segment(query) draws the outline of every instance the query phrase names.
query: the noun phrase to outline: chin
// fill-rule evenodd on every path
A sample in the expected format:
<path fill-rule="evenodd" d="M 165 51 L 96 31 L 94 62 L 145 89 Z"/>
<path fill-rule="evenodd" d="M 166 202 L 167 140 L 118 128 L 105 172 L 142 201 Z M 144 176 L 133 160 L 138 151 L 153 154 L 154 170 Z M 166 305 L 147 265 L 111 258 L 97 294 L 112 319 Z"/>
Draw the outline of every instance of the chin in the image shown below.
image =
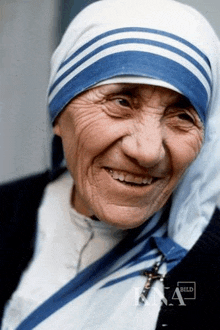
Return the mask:
<path fill-rule="evenodd" d="M 140 209 L 135 209 L 132 207 L 128 208 L 128 207 L 119 206 L 121 207 L 110 207 L 109 213 L 103 212 L 105 213 L 98 214 L 99 212 L 96 213 L 96 216 L 102 221 L 112 226 L 125 230 L 139 227 L 141 225 L 149 219 L 153 214 L 153 213 L 141 211 Z"/>

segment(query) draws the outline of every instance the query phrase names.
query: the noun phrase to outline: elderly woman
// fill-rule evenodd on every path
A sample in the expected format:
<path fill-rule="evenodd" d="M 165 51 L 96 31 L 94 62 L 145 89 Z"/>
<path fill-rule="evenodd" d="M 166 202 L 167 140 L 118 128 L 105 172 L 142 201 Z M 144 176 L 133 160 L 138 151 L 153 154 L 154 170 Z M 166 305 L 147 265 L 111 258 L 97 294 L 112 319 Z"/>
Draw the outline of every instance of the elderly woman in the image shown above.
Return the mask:
<path fill-rule="evenodd" d="M 220 138 L 219 41 L 205 19 L 192 8 L 169 0 L 102 0 L 91 5 L 81 12 L 71 23 L 53 57 L 49 93 L 49 109 L 55 134 L 61 138 L 68 170 L 47 186 L 37 215 L 36 211 L 45 185 L 48 181 L 47 174 L 19 182 L 19 205 L 24 207 L 31 200 L 29 217 L 20 211 L 20 218 L 26 217 L 27 223 L 19 219 L 14 220 L 23 240 L 16 238 L 19 260 L 17 266 L 5 267 L 9 279 L 14 281 L 4 295 L 4 305 L 3 330 L 10 329 L 24 330 L 33 329 L 149 329 L 213 329 L 216 321 L 220 321 L 218 311 L 220 288 L 218 277 L 220 237 L 219 228 L 220 217 L 216 202 L 220 189 L 220 172 L 217 167 L 220 160 Z M 27 268 L 30 257 L 30 239 L 35 229 L 26 229 L 33 225 L 37 216 L 38 223 L 37 235 L 33 257 Z M 4 193 L 11 191 L 16 200 L 16 183 L 3 188 Z M 8 254 L 10 262 L 15 260 Z"/>

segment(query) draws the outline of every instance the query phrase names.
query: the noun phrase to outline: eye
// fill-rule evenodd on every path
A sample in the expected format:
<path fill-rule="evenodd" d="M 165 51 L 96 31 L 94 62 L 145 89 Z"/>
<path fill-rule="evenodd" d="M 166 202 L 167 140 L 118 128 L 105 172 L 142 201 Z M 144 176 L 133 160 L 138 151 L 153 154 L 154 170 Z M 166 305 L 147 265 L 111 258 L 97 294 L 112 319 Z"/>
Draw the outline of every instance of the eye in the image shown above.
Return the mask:
<path fill-rule="evenodd" d="M 177 129 L 183 131 L 187 131 L 193 128 L 194 127 L 198 127 L 199 128 L 201 124 L 201 122 L 198 115 L 195 110 L 192 106 L 188 108 L 184 109 L 185 108 L 179 108 L 174 106 L 170 106 L 166 111 L 165 114 L 165 118 L 168 125 L 174 129 Z"/>
<path fill-rule="evenodd" d="M 123 107 L 130 107 L 130 103 L 127 99 L 123 98 L 116 98 L 112 100 L 114 101 L 118 104 Z"/>
<path fill-rule="evenodd" d="M 193 126 L 195 123 L 195 119 L 192 114 L 190 114 L 187 112 L 183 112 L 181 113 L 177 113 L 177 117 L 182 121 L 185 121 L 192 124 Z"/>
<path fill-rule="evenodd" d="M 114 118 L 125 119 L 130 118 L 132 115 L 132 102 L 129 98 L 129 97 L 117 95 L 113 96 L 111 96 L 102 103 L 103 105 L 103 111 L 109 116 Z"/>

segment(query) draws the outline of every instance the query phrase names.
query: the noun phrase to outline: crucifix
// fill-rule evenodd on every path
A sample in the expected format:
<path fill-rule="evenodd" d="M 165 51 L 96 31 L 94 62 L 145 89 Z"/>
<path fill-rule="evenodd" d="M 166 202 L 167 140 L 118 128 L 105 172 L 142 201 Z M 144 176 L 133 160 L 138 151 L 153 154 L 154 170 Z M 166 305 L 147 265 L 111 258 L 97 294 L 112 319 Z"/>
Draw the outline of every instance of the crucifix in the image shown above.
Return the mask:
<path fill-rule="evenodd" d="M 156 280 L 160 280 L 162 283 L 164 279 L 164 275 L 158 273 L 159 268 L 164 260 L 164 258 L 162 258 L 161 261 L 156 262 L 153 267 L 152 270 L 148 271 L 149 270 L 144 270 L 142 273 L 142 275 L 147 276 L 147 279 L 143 289 L 140 296 L 139 301 L 140 304 L 144 304 L 146 299 L 153 284 Z"/>

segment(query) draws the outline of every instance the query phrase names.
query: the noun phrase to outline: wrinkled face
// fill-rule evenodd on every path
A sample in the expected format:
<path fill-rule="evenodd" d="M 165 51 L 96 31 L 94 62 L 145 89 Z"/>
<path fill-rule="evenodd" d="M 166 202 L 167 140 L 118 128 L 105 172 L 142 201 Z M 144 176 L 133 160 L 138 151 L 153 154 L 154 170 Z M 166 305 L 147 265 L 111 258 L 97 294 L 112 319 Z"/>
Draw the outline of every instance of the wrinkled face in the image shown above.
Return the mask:
<path fill-rule="evenodd" d="M 55 122 L 54 132 L 62 138 L 63 145 L 68 168 L 75 181 L 72 198 L 73 205 L 77 211 L 87 216 L 95 215 L 101 220 L 112 225 L 125 229 L 139 226 L 164 205 L 167 201 L 185 170 L 196 157 L 202 145 L 203 133 L 202 125 L 196 112 L 187 99 L 176 92 L 165 88 L 147 85 L 129 84 L 111 84 L 97 87 L 85 92 L 71 101 Z"/>

